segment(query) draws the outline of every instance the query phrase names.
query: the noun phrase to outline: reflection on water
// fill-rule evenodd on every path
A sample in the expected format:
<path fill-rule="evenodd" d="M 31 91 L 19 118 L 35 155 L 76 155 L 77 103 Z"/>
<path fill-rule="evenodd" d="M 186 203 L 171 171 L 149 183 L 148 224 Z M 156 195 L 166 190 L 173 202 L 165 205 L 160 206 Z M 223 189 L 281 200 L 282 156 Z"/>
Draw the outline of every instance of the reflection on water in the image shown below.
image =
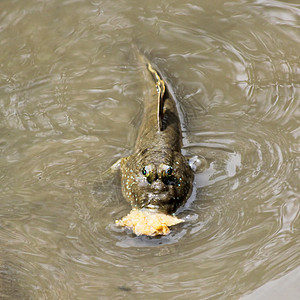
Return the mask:
<path fill-rule="evenodd" d="M 0 1 L 0 153 L 0 185 L 1 191 L 0 224 L 1 258 L 0 271 L 0 295 L 27 295 L 34 299 L 91 299 L 125 297 L 176 299 L 183 294 L 192 299 L 235 299 L 251 293 L 259 287 L 299 269 L 300 260 L 299 249 L 299 165 L 300 70 L 299 61 L 299 5 L 292 2 L 268 1 L 246 1 L 242 3 L 222 1 L 194 1 L 184 4 L 180 1 L 167 2 L 157 0 L 141 4 L 135 0 L 120 1 L 114 6 L 111 1 Z M 147 83 L 141 77 L 141 70 L 130 51 L 133 39 L 145 50 L 166 75 L 177 96 L 184 121 L 185 150 L 189 155 L 199 154 L 207 160 L 207 168 L 196 176 L 194 193 L 179 215 L 187 222 L 176 227 L 167 237 L 138 237 L 115 226 L 114 221 L 127 214 L 130 208 L 121 196 L 119 179 L 114 177 L 102 184 L 100 174 L 119 158 L 132 152 L 143 108 L 143 89 Z M 291 297 L 294 286 L 291 282 L 289 288 Z M 12 290 L 9 282 L 18 282 Z"/>

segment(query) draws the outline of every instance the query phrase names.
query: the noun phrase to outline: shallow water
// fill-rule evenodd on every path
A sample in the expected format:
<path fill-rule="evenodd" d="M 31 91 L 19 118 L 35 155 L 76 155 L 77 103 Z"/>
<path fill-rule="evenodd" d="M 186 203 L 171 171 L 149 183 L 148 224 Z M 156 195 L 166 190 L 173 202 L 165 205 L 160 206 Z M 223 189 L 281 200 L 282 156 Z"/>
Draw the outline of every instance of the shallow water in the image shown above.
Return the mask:
<path fill-rule="evenodd" d="M 0 296 L 10 294 L 11 299 L 23 295 L 31 299 L 110 299 L 114 298 L 169 299 L 187 298 L 192 299 L 238 299 L 273 281 L 294 272 L 299 272 L 300 261 L 299 240 L 300 217 L 299 186 L 300 88 L 299 25 L 300 5 L 290 1 L 210 1 L 153 1 L 149 2 L 131 1 L 15 1 L 1 0 L 0 5 L 0 216 L 0 250 L 3 263 L 0 267 Z M 131 154 L 143 108 L 143 89 L 145 85 L 131 47 L 133 40 L 146 52 L 166 75 L 176 94 L 184 122 L 184 152 L 203 156 L 208 164 L 204 172 L 197 174 L 193 195 L 179 216 L 187 222 L 175 228 L 169 236 L 156 238 L 138 237 L 114 226 L 114 221 L 130 212 L 130 206 L 121 198 L 119 178 L 114 178 L 103 187 L 100 174 L 119 158 Z M 295 295 L 292 282 L 284 296 Z"/>

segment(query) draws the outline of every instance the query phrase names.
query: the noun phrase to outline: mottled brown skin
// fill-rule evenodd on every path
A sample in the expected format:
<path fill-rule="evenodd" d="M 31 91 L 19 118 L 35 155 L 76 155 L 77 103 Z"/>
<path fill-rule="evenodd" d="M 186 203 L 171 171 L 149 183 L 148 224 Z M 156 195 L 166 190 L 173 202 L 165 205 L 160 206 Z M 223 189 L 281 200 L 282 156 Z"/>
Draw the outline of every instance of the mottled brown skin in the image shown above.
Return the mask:
<path fill-rule="evenodd" d="M 188 163 L 188 159 L 181 154 L 182 140 L 180 121 L 175 103 L 164 81 L 166 91 L 163 96 L 159 93 L 158 84 L 153 72 L 151 73 L 152 67 L 143 57 L 142 59 L 145 69 L 144 75 L 146 80 L 149 84 L 149 88 L 144 92 L 144 115 L 135 146 L 134 153 L 130 156 L 126 157 L 121 160 L 122 185 L 122 192 L 127 201 L 135 208 L 147 208 L 170 214 L 175 212 L 177 208 L 186 202 L 191 193 L 194 174 Z M 162 114 L 158 113 L 158 101 L 163 101 L 161 107 L 164 109 Z M 158 118 L 159 114 L 161 118 L 161 129 L 158 125 Z"/>

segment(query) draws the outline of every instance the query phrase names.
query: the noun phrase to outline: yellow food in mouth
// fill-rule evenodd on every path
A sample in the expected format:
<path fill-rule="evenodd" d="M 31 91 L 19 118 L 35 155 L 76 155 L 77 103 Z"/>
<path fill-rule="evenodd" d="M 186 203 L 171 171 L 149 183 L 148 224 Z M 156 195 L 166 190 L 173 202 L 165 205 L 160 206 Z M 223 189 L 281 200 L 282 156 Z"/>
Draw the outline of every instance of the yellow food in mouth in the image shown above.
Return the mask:
<path fill-rule="evenodd" d="M 157 236 L 158 235 L 167 235 L 170 231 L 169 226 L 172 226 L 184 222 L 183 220 L 178 218 L 175 216 L 167 215 L 163 213 L 148 210 L 144 210 L 132 209 L 131 212 L 120 220 L 116 220 L 116 226 L 126 227 L 130 228 L 137 235 Z"/>

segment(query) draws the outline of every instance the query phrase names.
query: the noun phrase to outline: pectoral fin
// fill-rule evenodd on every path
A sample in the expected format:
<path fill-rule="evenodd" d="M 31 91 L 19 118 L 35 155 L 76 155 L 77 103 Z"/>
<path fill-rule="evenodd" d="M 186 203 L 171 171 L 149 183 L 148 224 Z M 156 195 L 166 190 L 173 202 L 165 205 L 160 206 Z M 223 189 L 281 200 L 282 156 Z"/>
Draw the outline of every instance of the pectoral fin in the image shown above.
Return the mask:
<path fill-rule="evenodd" d="M 123 158 L 121 158 L 116 162 L 108 169 L 102 173 L 101 174 L 98 181 L 98 185 L 105 185 L 110 183 L 114 181 L 117 177 L 118 172 L 120 169 L 121 162 Z"/>
<path fill-rule="evenodd" d="M 116 172 L 116 171 L 120 170 L 121 162 L 123 158 L 120 159 L 111 166 L 109 170 L 112 172 Z"/>
<path fill-rule="evenodd" d="M 204 171 L 207 167 L 207 161 L 204 157 L 200 157 L 196 155 L 197 156 L 188 157 L 188 162 L 192 170 L 196 173 L 200 173 Z"/>

